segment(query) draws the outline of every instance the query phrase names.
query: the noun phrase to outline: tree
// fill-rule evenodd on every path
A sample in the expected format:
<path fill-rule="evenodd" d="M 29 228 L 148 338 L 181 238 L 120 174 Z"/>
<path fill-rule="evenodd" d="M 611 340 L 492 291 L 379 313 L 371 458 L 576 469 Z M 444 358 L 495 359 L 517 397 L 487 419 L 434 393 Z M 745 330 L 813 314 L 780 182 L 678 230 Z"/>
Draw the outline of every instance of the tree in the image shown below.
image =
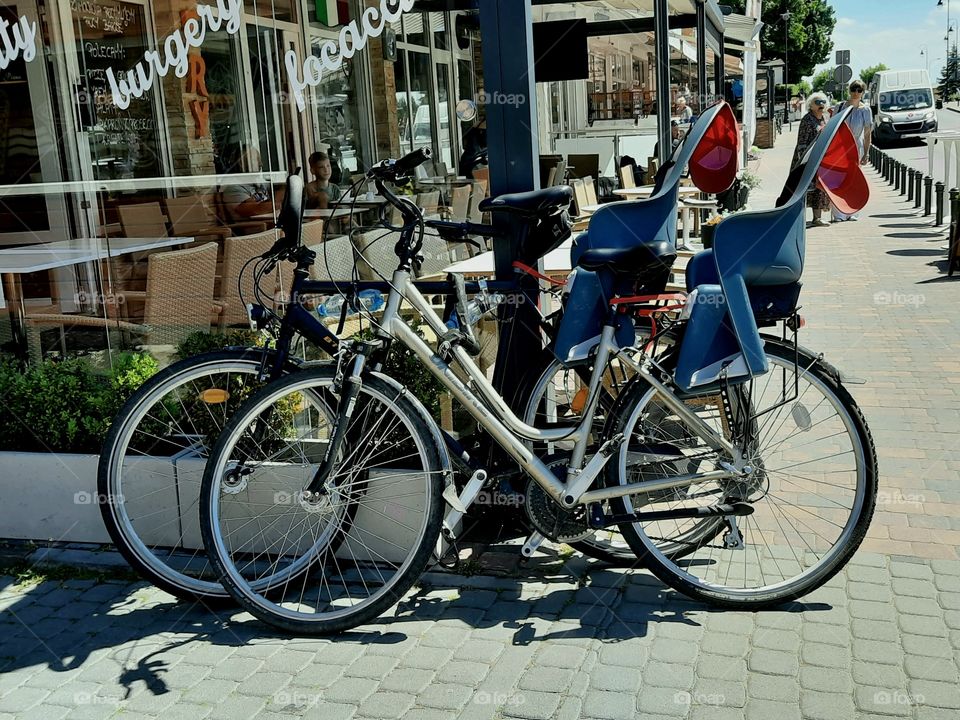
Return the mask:
<path fill-rule="evenodd" d="M 813 76 L 812 83 L 812 88 L 814 92 L 825 92 L 827 85 L 833 81 L 833 69 L 825 69 Z"/>
<path fill-rule="evenodd" d="M 812 91 L 811 85 L 805 80 L 801 80 L 800 82 L 793 85 L 791 91 L 793 95 L 808 97 Z"/>
<path fill-rule="evenodd" d="M 816 66 L 828 60 L 832 49 L 832 36 L 836 23 L 836 13 L 827 0 L 776 0 L 771 4 L 764 3 L 765 11 L 761 20 L 765 23 L 760 36 L 763 60 L 787 59 L 789 76 L 784 80 L 788 83 L 799 81 L 802 77 L 810 75 Z M 781 17 L 787 10 L 791 14 L 788 25 L 789 51 L 787 58 L 785 51 L 784 22 Z M 745 11 L 746 0 L 726 0 L 725 4 L 732 6 L 735 12 L 741 13 Z"/>
<path fill-rule="evenodd" d="M 883 62 L 875 65 L 862 69 L 859 76 L 863 83 L 869 87 L 870 84 L 876 74 L 881 71 L 890 70 Z"/>
<path fill-rule="evenodd" d="M 940 92 L 940 96 L 945 101 L 951 99 L 960 92 L 960 58 L 955 44 L 948 56 L 947 62 L 943 69 L 939 80 Z"/>

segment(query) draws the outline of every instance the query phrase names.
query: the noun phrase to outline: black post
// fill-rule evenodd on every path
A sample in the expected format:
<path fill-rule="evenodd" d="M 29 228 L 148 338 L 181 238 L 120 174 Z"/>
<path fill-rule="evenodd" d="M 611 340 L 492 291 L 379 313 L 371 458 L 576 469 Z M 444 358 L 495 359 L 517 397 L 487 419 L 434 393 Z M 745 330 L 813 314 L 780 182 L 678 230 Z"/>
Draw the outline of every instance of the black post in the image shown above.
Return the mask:
<path fill-rule="evenodd" d="M 954 188 L 949 191 L 951 218 L 951 224 L 955 225 L 960 219 L 960 190 Z"/>
<path fill-rule="evenodd" d="M 907 166 L 904 162 L 901 166 L 900 191 L 900 195 L 903 196 L 906 194 L 907 172 Z"/>
<path fill-rule="evenodd" d="M 656 70 L 656 86 L 659 160 L 661 167 L 665 165 L 671 154 L 672 143 L 671 122 L 670 63 L 669 27 L 668 18 L 670 10 L 667 0 L 654 0 L 654 35 Z M 535 119 L 532 128 L 538 127 Z M 510 2 L 510 0 L 500 0 L 500 2 Z"/>
<path fill-rule="evenodd" d="M 891 181 L 891 169 L 892 159 L 888 156 L 884 156 L 883 163 L 883 176 L 884 180 L 889 184 Z"/>
<path fill-rule="evenodd" d="M 534 74 L 531 0 L 487 0 L 479 5 L 481 32 L 484 44 L 483 63 L 485 89 L 493 95 L 518 98 L 516 103 L 490 103 L 485 106 L 487 125 L 491 196 L 538 189 L 540 185 L 536 90 Z M 500 341 L 493 382 L 505 398 L 517 398 L 520 379 L 530 356 L 542 350 L 536 307 L 540 289 L 535 284 L 523 285 L 524 302 L 500 305 L 499 318 L 502 323 L 514 323 L 509 342 Z M 518 222 L 511 213 L 493 213 L 492 220 L 503 236 L 494 240 L 494 258 L 497 277 L 503 279 L 513 278 L 512 263 L 518 252 Z"/>
<path fill-rule="evenodd" d="M 940 226 L 943 224 L 944 214 L 944 199 L 945 188 L 944 183 L 938 181 L 935 186 L 936 190 L 936 211 L 935 226 Z"/>
<path fill-rule="evenodd" d="M 916 172 L 913 168 L 909 168 L 907 172 L 908 185 L 907 190 L 907 202 L 913 202 L 914 177 Z"/>
<path fill-rule="evenodd" d="M 900 171 L 901 165 L 900 161 L 894 161 L 893 172 L 893 190 L 899 190 L 900 180 Z"/>
<path fill-rule="evenodd" d="M 922 180 L 923 174 L 921 171 L 917 171 L 915 175 L 914 205 L 915 210 L 921 208 L 922 202 Z"/>
<path fill-rule="evenodd" d="M 933 187 L 933 179 L 930 177 L 925 177 L 924 180 L 925 191 L 924 196 L 924 217 L 929 217 L 932 213 Z"/>

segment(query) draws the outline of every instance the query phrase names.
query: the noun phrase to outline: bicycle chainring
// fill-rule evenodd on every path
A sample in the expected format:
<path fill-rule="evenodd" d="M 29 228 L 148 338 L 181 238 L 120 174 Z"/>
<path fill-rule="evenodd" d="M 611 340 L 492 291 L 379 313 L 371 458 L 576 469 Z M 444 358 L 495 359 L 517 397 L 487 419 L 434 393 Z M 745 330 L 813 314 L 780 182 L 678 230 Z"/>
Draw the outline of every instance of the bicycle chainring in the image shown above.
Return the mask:
<path fill-rule="evenodd" d="M 586 505 L 580 505 L 569 511 L 554 501 L 532 478 L 528 480 L 525 497 L 525 507 L 528 520 L 536 530 L 552 541 L 566 543 L 578 542 L 591 536 L 596 531 L 589 526 L 589 519 Z M 564 456 L 556 456 L 546 464 L 562 481 L 565 477 L 568 458 Z"/>

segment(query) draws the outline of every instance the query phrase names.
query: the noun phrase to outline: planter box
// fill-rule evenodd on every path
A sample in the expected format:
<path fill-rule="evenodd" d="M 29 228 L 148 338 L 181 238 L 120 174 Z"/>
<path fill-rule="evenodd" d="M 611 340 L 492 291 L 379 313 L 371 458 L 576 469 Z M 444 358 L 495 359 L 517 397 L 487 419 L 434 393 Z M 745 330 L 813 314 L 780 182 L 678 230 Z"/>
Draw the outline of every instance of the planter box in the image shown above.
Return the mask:
<path fill-rule="evenodd" d="M 5 499 L 0 505 L 0 538 L 93 543 L 110 543 L 110 538 L 102 522 L 97 491 L 98 455 L 0 452 L 0 494 Z M 186 549 L 200 549 L 202 545 L 197 504 L 205 461 L 199 459 L 145 456 L 129 459 L 124 472 L 138 474 L 137 489 L 144 491 L 135 498 L 127 498 L 128 511 L 138 517 L 151 519 L 150 527 L 138 522 L 141 537 L 149 545 L 174 545 L 182 536 Z M 357 514 L 353 528 L 337 554 L 342 558 L 399 560 L 395 548 L 406 543 L 404 526 L 414 525 L 423 503 L 414 491 L 420 479 L 400 470 L 380 469 L 369 477 L 370 487 Z M 240 513 L 248 501 L 272 504 L 278 516 L 288 510 L 276 498 L 288 498 L 290 513 L 300 510 L 293 497 L 308 469 L 298 468 L 296 477 L 284 463 L 276 463 L 277 473 L 260 472 L 255 487 L 248 487 Z M 252 551 L 263 550 L 261 536 L 250 536 Z M 277 541 L 267 536 L 266 544 Z"/>

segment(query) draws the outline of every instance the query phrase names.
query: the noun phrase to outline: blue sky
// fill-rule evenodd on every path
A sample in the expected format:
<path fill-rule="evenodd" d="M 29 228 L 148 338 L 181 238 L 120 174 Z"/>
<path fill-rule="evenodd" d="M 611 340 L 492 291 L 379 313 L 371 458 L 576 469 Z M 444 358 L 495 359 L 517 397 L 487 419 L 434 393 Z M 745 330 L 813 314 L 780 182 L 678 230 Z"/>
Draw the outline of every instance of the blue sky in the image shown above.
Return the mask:
<path fill-rule="evenodd" d="M 924 48 L 928 49 L 930 74 L 935 84 L 943 65 L 947 47 L 945 39 L 947 24 L 947 0 L 941 8 L 935 0 L 832 0 L 830 4 L 834 7 L 838 21 L 833 34 L 834 50 L 847 49 L 851 51 L 851 64 L 856 77 L 862 68 L 882 62 L 892 69 L 911 69 L 927 67 L 926 58 L 919 53 Z M 949 0 L 950 23 L 960 30 L 960 0 Z M 817 68 L 833 67 L 834 58 L 832 52 L 829 62 Z M 772 0 L 766 0 L 763 4 L 765 9 L 770 7 Z M 958 30 L 954 30 L 952 37 L 958 34 Z"/>

